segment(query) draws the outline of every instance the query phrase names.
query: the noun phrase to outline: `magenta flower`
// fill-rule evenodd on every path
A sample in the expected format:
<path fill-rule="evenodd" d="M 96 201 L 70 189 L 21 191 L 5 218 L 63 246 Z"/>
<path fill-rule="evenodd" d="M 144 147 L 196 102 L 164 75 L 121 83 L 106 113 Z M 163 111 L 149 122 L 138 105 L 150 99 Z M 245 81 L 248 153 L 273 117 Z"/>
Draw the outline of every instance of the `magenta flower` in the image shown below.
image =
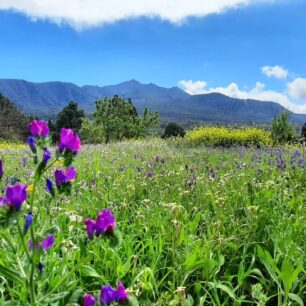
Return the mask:
<path fill-rule="evenodd" d="M 54 172 L 56 185 L 59 189 L 60 186 L 68 184 L 76 178 L 77 174 L 77 173 L 74 167 L 70 167 L 63 171 L 59 169 Z"/>
<path fill-rule="evenodd" d="M 113 302 L 117 302 L 120 304 L 126 302 L 128 298 L 128 294 L 125 288 L 121 282 L 119 281 L 117 286 L 117 290 L 108 285 L 106 285 L 101 288 L 100 301 L 101 305 L 109 305 L 113 303 Z"/>
<path fill-rule="evenodd" d="M 98 236 L 102 233 L 113 233 L 115 229 L 115 225 L 116 221 L 114 216 L 109 209 L 104 209 L 103 211 L 98 213 L 98 217 L 96 223 L 96 235 Z"/>
<path fill-rule="evenodd" d="M 29 124 L 29 128 L 32 135 L 37 138 L 39 137 L 44 138 L 48 137 L 49 133 L 49 128 L 45 121 L 34 120 Z"/>
<path fill-rule="evenodd" d="M 83 305 L 86 306 L 93 306 L 96 302 L 96 298 L 93 296 L 89 294 L 85 294 L 83 298 Z"/>
<path fill-rule="evenodd" d="M 109 305 L 116 301 L 117 301 L 117 290 L 111 287 L 111 286 L 106 285 L 101 288 L 100 301 L 101 305 Z"/>
<path fill-rule="evenodd" d="M 19 211 L 23 203 L 27 198 L 28 195 L 27 190 L 28 186 L 27 185 L 23 185 L 19 184 L 21 185 L 17 185 L 11 186 L 12 185 L 7 186 L 6 191 L 6 202 L 8 203 L 9 207 L 13 208 L 17 211 Z"/>
<path fill-rule="evenodd" d="M 77 133 L 74 133 L 72 129 L 70 129 L 62 128 L 60 134 L 59 148 L 59 152 L 62 153 L 70 152 L 75 155 L 78 153 L 81 147 L 81 144 L 80 139 Z"/>
<path fill-rule="evenodd" d="M 3 168 L 3 163 L 1 159 L 0 160 L 0 181 L 2 178 L 4 173 Z"/>
<path fill-rule="evenodd" d="M 93 239 L 94 233 L 96 229 L 96 221 L 92 219 L 88 218 L 86 219 L 85 220 L 86 229 L 89 239 Z"/>
<path fill-rule="evenodd" d="M 40 242 L 35 245 L 36 250 L 37 250 L 41 247 L 43 251 L 45 251 L 52 247 L 54 243 L 54 235 L 50 235 L 44 239 Z M 33 242 L 31 239 L 29 242 L 29 247 L 31 251 L 33 248 Z"/>
<path fill-rule="evenodd" d="M 121 281 L 119 281 L 117 287 L 117 301 L 120 303 L 122 303 L 126 301 L 128 297 L 128 293 L 123 285 Z"/>
<path fill-rule="evenodd" d="M 54 235 L 49 235 L 49 236 L 42 240 L 41 242 L 41 246 L 44 251 L 45 251 L 52 247 L 54 243 Z"/>

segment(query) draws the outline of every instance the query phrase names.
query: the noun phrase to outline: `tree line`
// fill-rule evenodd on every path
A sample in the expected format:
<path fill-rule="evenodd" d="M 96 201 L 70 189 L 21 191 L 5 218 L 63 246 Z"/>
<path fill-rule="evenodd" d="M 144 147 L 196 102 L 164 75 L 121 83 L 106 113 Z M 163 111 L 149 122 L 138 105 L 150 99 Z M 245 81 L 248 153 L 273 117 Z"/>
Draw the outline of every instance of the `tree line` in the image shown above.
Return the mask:
<path fill-rule="evenodd" d="M 87 118 L 83 110 L 79 109 L 78 104 L 72 101 L 60 111 L 54 121 L 49 120 L 48 124 L 50 128 L 53 144 L 58 142 L 61 127 L 70 128 L 79 133 L 84 143 L 107 143 L 115 141 L 121 141 L 125 139 L 140 138 L 148 136 L 154 129 L 159 128 L 159 113 L 150 111 L 147 107 L 140 116 L 137 110 L 131 99 L 126 100 L 116 95 L 111 98 L 104 98 L 100 99 L 95 102 L 95 110 L 92 115 L 92 119 Z M 28 130 L 27 125 L 32 118 L 27 117 L 13 104 L 0 93 L 0 139 L 9 140 L 24 140 L 27 136 Z M 306 141 L 306 122 L 303 126 L 301 135 L 301 139 L 297 139 L 295 131 L 289 120 L 289 113 L 286 112 L 281 114 L 272 121 L 272 138 L 276 144 L 291 142 L 298 140 Z M 162 138 L 175 137 L 184 137 L 185 133 L 184 129 L 176 123 L 170 122 L 165 129 Z"/>

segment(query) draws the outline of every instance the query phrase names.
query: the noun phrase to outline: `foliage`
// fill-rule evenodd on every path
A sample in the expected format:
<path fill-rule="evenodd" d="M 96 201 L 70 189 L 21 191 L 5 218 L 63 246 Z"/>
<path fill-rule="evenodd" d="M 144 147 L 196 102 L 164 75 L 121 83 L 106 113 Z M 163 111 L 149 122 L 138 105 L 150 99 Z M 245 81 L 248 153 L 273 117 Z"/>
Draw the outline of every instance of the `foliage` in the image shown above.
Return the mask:
<path fill-rule="evenodd" d="M 211 146 L 221 146 L 225 147 L 236 146 L 258 146 L 267 145 L 271 143 L 271 138 L 270 133 L 258 128 L 253 127 L 231 128 L 221 127 L 207 126 L 203 126 L 192 130 L 187 133 L 187 142 L 192 144 L 197 145 L 203 144 Z"/>
<path fill-rule="evenodd" d="M 76 102 L 72 101 L 57 114 L 57 117 L 55 123 L 49 122 L 48 124 L 52 133 L 52 139 L 53 143 L 56 143 L 59 139 L 59 135 L 61 128 L 68 128 L 72 129 L 77 132 L 79 132 L 82 126 L 82 121 L 85 116 L 84 111 L 79 109 L 78 110 L 78 105 Z"/>
<path fill-rule="evenodd" d="M 289 114 L 288 112 L 284 112 L 274 119 L 272 123 L 272 138 L 274 143 L 278 144 L 282 144 L 293 141 L 295 138 L 294 128 L 293 127 L 289 120 Z"/>
<path fill-rule="evenodd" d="M 162 136 L 162 138 L 179 137 L 184 137 L 186 133 L 182 127 L 176 123 L 172 122 L 170 122 L 166 127 Z"/>
<path fill-rule="evenodd" d="M 85 143 L 94 144 L 98 144 L 102 142 L 103 142 L 104 137 L 104 133 L 103 130 L 100 125 L 96 124 L 96 122 L 87 118 L 86 117 L 83 121 L 81 130 L 80 131 L 80 136 Z"/>
<path fill-rule="evenodd" d="M 304 146 L 285 146 L 277 148 L 238 147 L 232 148 L 193 147 L 180 141 L 147 140 L 122 142 L 108 145 L 86 146 L 75 159 L 78 176 L 72 186 L 70 195 L 61 194 L 52 200 L 44 190 L 44 184 L 40 184 L 36 191 L 37 199 L 33 212 L 40 211 L 35 222 L 35 230 L 51 224 L 57 229 L 55 244 L 43 257 L 45 267 L 42 274 L 36 275 L 37 279 L 39 298 L 44 298 L 51 289 L 47 302 L 41 304 L 63 306 L 81 304 L 81 296 L 86 292 L 96 293 L 106 282 L 114 287 L 119 279 L 129 286 L 129 292 L 137 296 L 140 305 L 276 305 L 289 306 L 302 305 L 305 300 L 305 253 L 306 153 Z M 26 264 L 27 260 L 14 230 L 14 225 L 0 230 L 0 246 L 5 249 L 0 258 L 0 305 L 23 305 L 27 290 L 19 263 Z M 123 235 L 115 247 L 111 238 L 88 241 L 85 233 L 83 220 L 88 217 L 95 218 L 97 210 L 101 210 L 108 206 L 117 218 L 117 225 Z M 10 150 L 3 155 L 5 174 L 1 184 L 16 175 L 23 182 L 30 180 L 28 173 L 33 170 L 33 161 L 21 166 L 28 153 L 23 150 Z M 56 164 L 49 169 L 48 176 L 60 165 Z"/>
<path fill-rule="evenodd" d="M 146 136 L 149 132 L 149 128 L 156 126 L 159 121 L 159 117 L 158 113 L 152 113 L 147 108 L 145 109 L 142 117 L 138 116 L 137 109 L 129 98 L 128 102 L 116 95 L 112 98 L 106 98 L 96 101 L 96 111 L 94 114 L 94 122 L 90 124 L 87 121 L 87 126 L 80 132 L 85 137 L 85 141 L 93 139 L 95 143 L 102 134 L 104 138 L 99 141 L 107 143 L 111 141 L 121 141 L 124 139 L 137 138 Z M 88 128 L 90 125 L 94 126 L 92 133 Z"/>
<path fill-rule="evenodd" d="M 305 141 L 306 141 L 306 124 L 305 122 L 302 128 L 301 135 L 302 140 Z"/>
<path fill-rule="evenodd" d="M 0 139 L 8 140 L 12 141 L 15 140 L 24 140 L 27 134 L 27 129 L 28 119 L 6 98 L 0 94 Z"/>

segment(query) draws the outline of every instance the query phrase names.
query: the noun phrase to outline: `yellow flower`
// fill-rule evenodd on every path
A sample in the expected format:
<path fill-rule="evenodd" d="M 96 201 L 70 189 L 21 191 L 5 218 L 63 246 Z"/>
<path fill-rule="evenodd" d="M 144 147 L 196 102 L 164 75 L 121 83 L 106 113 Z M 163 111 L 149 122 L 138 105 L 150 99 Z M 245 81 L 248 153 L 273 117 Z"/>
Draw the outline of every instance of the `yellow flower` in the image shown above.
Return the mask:
<path fill-rule="evenodd" d="M 57 160 L 54 164 L 55 167 L 59 167 L 62 166 L 64 161 L 62 160 Z"/>
<path fill-rule="evenodd" d="M 32 184 L 28 186 L 27 191 L 30 192 L 32 191 L 34 186 L 32 185 L 34 184 Z"/>

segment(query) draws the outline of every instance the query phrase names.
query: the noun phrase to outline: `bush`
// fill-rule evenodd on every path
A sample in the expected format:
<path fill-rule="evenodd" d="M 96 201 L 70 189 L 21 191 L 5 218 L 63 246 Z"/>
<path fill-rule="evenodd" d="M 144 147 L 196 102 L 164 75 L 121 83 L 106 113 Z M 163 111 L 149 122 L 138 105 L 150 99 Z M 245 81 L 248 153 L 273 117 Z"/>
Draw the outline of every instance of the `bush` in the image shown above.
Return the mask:
<path fill-rule="evenodd" d="M 182 127 L 175 123 L 171 122 L 172 123 L 169 123 L 165 129 L 164 134 L 163 133 L 162 138 L 179 137 L 184 137 L 186 133 Z"/>
<path fill-rule="evenodd" d="M 277 144 L 282 144 L 293 141 L 295 137 L 294 129 L 292 125 L 289 121 L 289 114 L 288 112 L 284 112 L 274 119 L 272 123 L 272 138 L 274 143 Z"/>
<path fill-rule="evenodd" d="M 302 141 L 306 141 L 306 123 L 305 123 L 302 128 L 301 136 L 302 140 Z"/>
<path fill-rule="evenodd" d="M 198 145 L 203 144 L 213 146 L 222 146 L 226 147 L 235 146 L 258 146 L 266 145 L 271 143 L 271 136 L 269 132 L 254 127 L 230 128 L 222 127 L 202 126 L 191 131 L 187 133 L 187 141 L 193 144 Z"/>

